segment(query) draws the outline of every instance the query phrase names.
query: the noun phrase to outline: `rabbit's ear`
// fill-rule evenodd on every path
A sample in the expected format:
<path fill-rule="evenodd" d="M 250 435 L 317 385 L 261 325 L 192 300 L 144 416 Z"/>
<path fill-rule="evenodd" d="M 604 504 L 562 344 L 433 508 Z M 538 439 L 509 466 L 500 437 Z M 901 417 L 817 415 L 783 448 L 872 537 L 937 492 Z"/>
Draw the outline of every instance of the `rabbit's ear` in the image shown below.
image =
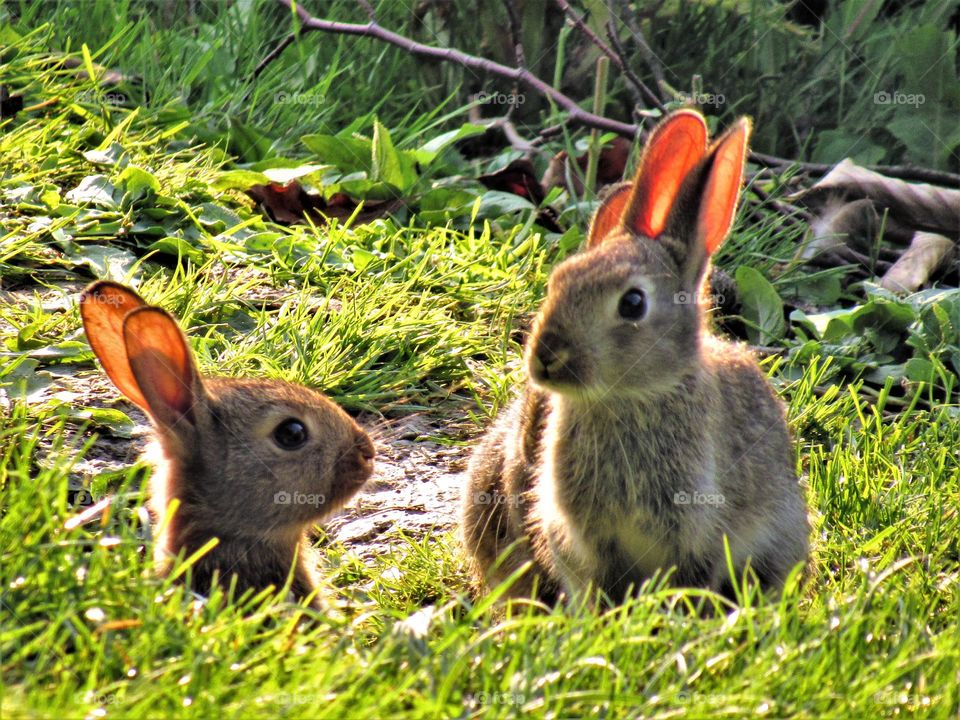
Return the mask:
<path fill-rule="evenodd" d="M 587 247 L 591 248 L 599 244 L 614 231 L 622 227 L 623 216 L 631 191 L 631 187 L 628 183 L 614 189 L 603 201 L 593 217 L 588 234 Z"/>
<path fill-rule="evenodd" d="M 712 146 L 707 162 L 708 174 L 699 208 L 697 220 L 696 239 L 705 248 L 707 255 L 711 255 L 718 249 L 730 230 L 735 214 L 742 182 L 748 141 L 751 130 L 751 122 L 744 116 Z"/>
<path fill-rule="evenodd" d="M 188 344 L 174 318 L 162 309 L 154 307 L 145 307 L 133 311 L 124 319 L 123 332 L 130 369 L 146 402 L 146 410 L 159 426 L 169 430 L 183 430 L 182 421 L 194 424 L 194 409 L 201 387 Z"/>
<path fill-rule="evenodd" d="M 663 231 L 682 185 L 689 172 L 700 163 L 706 151 L 707 141 L 707 128 L 703 117 L 693 110 L 681 110 L 671 115 L 653 130 L 646 147 L 633 186 L 633 191 L 628 200 L 623 222 L 626 229 L 632 233 L 652 238 L 658 237 Z"/>
<path fill-rule="evenodd" d="M 136 309 L 147 305 L 134 291 L 120 284 L 108 281 L 98 281 L 87 287 L 80 297 L 80 311 L 86 335 L 91 348 L 102 364 L 108 376 L 117 388 L 133 402 L 144 409 L 148 408 L 146 400 L 141 392 L 130 368 L 123 336 L 123 321 L 127 314 Z"/>

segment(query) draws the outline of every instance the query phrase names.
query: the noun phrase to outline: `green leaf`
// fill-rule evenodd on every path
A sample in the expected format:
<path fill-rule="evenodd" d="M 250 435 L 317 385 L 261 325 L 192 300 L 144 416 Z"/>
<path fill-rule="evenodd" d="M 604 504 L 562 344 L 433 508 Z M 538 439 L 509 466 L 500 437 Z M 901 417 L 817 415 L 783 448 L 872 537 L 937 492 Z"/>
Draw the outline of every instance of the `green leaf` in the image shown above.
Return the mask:
<path fill-rule="evenodd" d="M 747 321 L 747 333 L 752 343 L 764 345 L 782 339 L 786 331 L 783 303 L 775 288 L 758 270 L 747 266 L 742 266 L 737 269 L 735 277 L 742 304 L 743 317 Z"/>
<path fill-rule="evenodd" d="M 68 254 L 68 258 L 76 264 L 86 265 L 90 267 L 95 277 L 99 279 L 107 279 L 122 282 L 128 277 L 138 259 L 129 251 L 104 245 L 82 245 Z"/>
<path fill-rule="evenodd" d="M 906 362 L 904 368 L 904 374 L 907 379 L 917 382 L 932 382 L 935 378 L 935 371 L 933 363 L 924 358 L 919 358 L 915 357 Z"/>
<path fill-rule="evenodd" d="M 54 211 L 60 204 L 60 194 L 59 190 L 55 188 L 51 188 L 43 191 L 40 195 L 41 200 L 45 206 Z"/>
<path fill-rule="evenodd" d="M 156 251 L 176 257 L 185 257 L 199 265 L 203 263 L 204 259 L 204 255 L 202 251 L 194 247 L 182 237 L 172 236 L 159 239 L 147 247 L 148 251 Z"/>
<path fill-rule="evenodd" d="M 84 408 L 71 413 L 70 418 L 77 420 L 89 420 L 94 426 L 107 430 L 112 437 L 131 438 L 136 425 L 132 419 L 120 410 L 109 408 Z"/>
<path fill-rule="evenodd" d="M 301 165 L 293 168 L 273 168 L 262 171 L 263 173 L 271 182 L 285 185 L 294 180 L 308 179 L 311 176 L 316 175 L 334 167 L 330 165 Z"/>
<path fill-rule="evenodd" d="M 412 152 L 417 162 L 423 165 L 427 165 L 434 161 L 445 149 L 463 138 L 481 134 L 487 130 L 482 125 L 465 124 L 458 129 L 439 135 Z"/>
<path fill-rule="evenodd" d="M 822 307 L 834 305 L 841 295 L 842 288 L 839 274 L 821 274 L 811 277 L 800 276 L 791 280 L 788 284 L 780 286 L 782 290 L 789 290 L 784 294 L 788 297 L 794 297 L 802 300 L 804 304 L 810 304 Z"/>
<path fill-rule="evenodd" d="M 6 365 L 6 367 L 0 366 L 0 387 L 7 389 L 11 395 L 25 399 L 27 402 L 36 403 L 43 401 L 48 393 L 55 385 L 55 378 L 51 373 L 41 370 L 39 361 L 24 354 Z"/>
<path fill-rule="evenodd" d="M 16 45 L 23 37 L 13 29 L 9 24 L 4 24 L 0 29 L 0 45 Z"/>
<path fill-rule="evenodd" d="M 117 209 L 119 205 L 114 197 L 115 187 L 105 175 L 93 175 L 83 178 L 78 186 L 66 193 L 65 200 L 80 205 L 86 204 L 111 209 Z"/>
<path fill-rule="evenodd" d="M 268 156 L 271 151 L 271 141 L 262 133 L 251 125 L 242 122 L 232 117 L 228 120 L 230 127 L 229 136 L 233 149 L 244 159 L 251 162 L 256 161 Z"/>
<path fill-rule="evenodd" d="M 481 196 L 478 216 L 482 218 L 495 218 L 505 215 L 528 210 L 534 210 L 535 206 L 527 199 L 512 193 L 500 191 L 488 191 Z"/>
<path fill-rule="evenodd" d="M 364 271 L 370 263 L 375 261 L 379 258 L 377 255 L 359 246 L 352 246 L 351 251 L 351 260 L 357 271 Z"/>
<path fill-rule="evenodd" d="M 411 160 L 397 151 L 392 142 L 387 128 L 378 121 L 374 125 L 374 132 L 372 152 L 372 179 L 381 180 L 402 192 L 408 191 L 417 182 L 417 175 Z"/>
<path fill-rule="evenodd" d="M 136 196 L 142 196 L 148 193 L 158 193 L 160 190 L 160 183 L 154 175 L 139 167 L 130 165 L 123 170 L 117 180 L 117 184 L 125 189 L 127 193 Z"/>
<path fill-rule="evenodd" d="M 199 207 L 200 211 L 198 217 L 198 221 L 203 225 L 210 228 L 215 232 L 222 232 L 242 223 L 242 219 L 233 211 L 221 205 L 213 203 L 204 203 Z"/>
<path fill-rule="evenodd" d="M 323 163 L 334 165 L 344 172 L 370 172 L 372 168 L 372 142 L 366 138 L 342 137 L 333 135 L 313 134 L 300 137 L 302 143 Z"/>
<path fill-rule="evenodd" d="M 114 165 L 123 164 L 125 150 L 119 143 L 113 142 L 105 149 L 97 149 L 88 151 L 83 153 L 84 158 L 93 164 L 104 165 Z"/>
<path fill-rule="evenodd" d="M 255 185 L 266 184 L 270 182 L 269 178 L 261 172 L 243 169 L 223 171 L 210 185 L 215 190 L 219 190 L 236 189 L 245 190 Z"/>
<path fill-rule="evenodd" d="M 89 352 L 89 348 L 86 343 L 73 340 L 65 340 L 61 342 L 42 346 L 28 352 L 31 357 L 47 360 L 77 358 L 82 356 L 86 356 Z"/>
<path fill-rule="evenodd" d="M 456 217 L 469 214 L 471 207 L 477 197 L 477 193 L 471 189 L 452 187 L 433 187 L 421 196 L 420 195 L 418 217 L 424 222 L 430 224 L 441 224 Z"/>

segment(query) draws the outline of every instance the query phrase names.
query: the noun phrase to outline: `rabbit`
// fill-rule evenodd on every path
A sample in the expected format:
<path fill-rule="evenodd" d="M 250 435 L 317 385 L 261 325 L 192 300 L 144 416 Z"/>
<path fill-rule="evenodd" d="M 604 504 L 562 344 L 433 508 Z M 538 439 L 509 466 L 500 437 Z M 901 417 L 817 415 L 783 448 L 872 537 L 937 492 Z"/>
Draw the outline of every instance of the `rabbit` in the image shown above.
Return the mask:
<path fill-rule="evenodd" d="M 660 570 L 674 586 L 706 588 L 734 599 L 725 546 L 726 537 L 737 576 L 750 566 L 765 590 L 777 595 L 790 571 L 807 560 L 809 530 L 806 505 L 796 472 L 784 407 L 746 346 L 721 339 L 710 331 L 702 295 L 711 256 L 727 236 L 735 214 L 751 124 L 743 117 L 711 145 L 703 116 L 689 109 L 672 114 L 652 131 L 633 184 L 616 186 L 602 202 L 591 223 L 585 249 L 556 266 L 549 277 L 547 295 L 534 322 L 523 354 L 529 383 L 497 420 L 472 454 L 462 500 L 462 541 L 481 586 L 492 587 L 516 576 L 505 597 L 537 597 L 549 603 L 599 589 L 611 603 L 620 603 Z"/>
<path fill-rule="evenodd" d="M 80 300 L 81 317 L 90 346 L 115 386 L 150 417 L 154 438 L 145 456 L 155 467 L 150 483 L 149 509 L 160 527 L 153 558 L 160 575 L 167 574 L 176 555 L 190 556 L 215 537 L 219 543 L 192 567 L 192 590 L 205 594 L 215 578 L 227 588 L 235 575 L 238 592 L 283 586 L 292 575 L 292 594 L 299 600 L 308 597 L 313 608 L 321 607 L 313 571 L 316 559 L 305 537 L 308 529 L 347 502 L 372 474 L 375 449 L 370 437 L 336 404 L 318 391 L 280 381 L 200 376 L 186 339 L 174 318 L 163 309 L 146 304 L 133 290 L 116 283 L 98 280 L 85 289 Z M 171 517 L 167 518 L 171 501 L 180 501 Z"/>

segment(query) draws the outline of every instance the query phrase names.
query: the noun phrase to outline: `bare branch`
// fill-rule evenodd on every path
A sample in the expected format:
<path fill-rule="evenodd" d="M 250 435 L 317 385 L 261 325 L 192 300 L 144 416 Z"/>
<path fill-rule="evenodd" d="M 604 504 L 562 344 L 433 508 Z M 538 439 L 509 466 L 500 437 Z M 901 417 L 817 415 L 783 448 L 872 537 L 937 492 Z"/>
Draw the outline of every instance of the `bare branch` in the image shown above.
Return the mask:
<path fill-rule="evenodd" d="M 278 0 L 281 4 L 295 12 L 302 24 L 301 30 L 369 37 L 398 47 L 415 56 L 442 62 L 450 62 L 472 70 L 484 72 L 517 82 L 550 99 L 569 114 L 562 123 L 542 129 L 534 145 L 560 133 L 564 126 L 572 124 L 615 133 L 631 139 L 641 137 L 641 126 L 599 116 L 583 109 L 571 98 L 553 87 L 524 68 L 510 67 L 488 59 L 467 54 L 452 48 L 443 48 L 427 45 L 402 36 L 384 28 L 374 21 L 362 25 L 317 19 L 300 5 L 293 6 L 292 0 Z M 948 187 L 960 187 L 960 175 L 917 167 L 899 165 L 895 166 L 874 166 L 870 169 L 890 177 L 931 183 Z M 807 173 L 824 175 L 836 166 L 828 164 L 807 163 L 751 151 L 748 156 L 751 161 L 765 167 L 780 168 L 795 166 Z M 258 73 L 297 37 L 295 33 L 284 40 L 257 68 Z M 621 60 L 607 47 L 615 64 L 620 68 Z M 554 0 L 564 7 L 570 7 L 564 0 Z"/>
<path fill-rule="evenodd" d="M 635 103 L 642 106 L 642 101 L 639 93 L 645 93 L 651 101 L 662 113 L 666 114 L 667 110 L 656 94 L 644 83 L 639 79 L 630 67 L 625 51 L 617 35 L 616 27 L 612 19 L 607 26 L 607 33 L 616 54 L 620 59 L 621 69 L 628 81 L 628 86 L 632 86 L 634 90 Z"/>
<path fill-rule="evenodd" d="M 251 76 L 250 80 L 256 80 L 268 65 L 272 62 L 291 44 L 296 40 L 296 33 L 291 33 L 274 48 L 268 55 L 263 58 L 254 70 Z"/>
<path fill-rule="evenodd" d="M 467 54 L 451 48 L 441 48 L 420 43 L 388 30 L 373 21 L 362 25 L 324 20 L 314 17 L 300 5 L 293 6 L 292 0 L 277 0 L 284 6 L 296 12 L 302 24 L 302 30 L 369 37 L 398 47 L 415 56 L 438 61 L 449 62 L 471 69 L 514 80 L 551 99 L 568 114 L 567 122 L 611 132 L 633 138 L 640 131 L 638 126 L 598 116 L 582 109 L 574 100 L 551 86 L 524 68 L 509 67 L 488 59 Z"/>
<path fill-rule="evenodd" d="M 960 188 L 960 175 L 925 168 L 906 165 L 894 165 L 890 166 L 868 166 L 870 170 L 894 178 L 923 182 L 950 187 Z M 808 163 L 751 151 L 750 160 L 767 167 L 784 167 L 795 166 L 807 173 L 818 175 L 825 175 L 836 167 L 836 164 Z"/>
<path fill-rule="evenodd" d="M 511 42 L 514 48 L 516 64 L 519 68 L 526 69 L 525 51 L 522 44 L 520 23 L 512 0 L 503 0 L 503 4 L 508 18 L 508 29 L 510 36 Z"/>
<path fill-rule="evenodd" d="M 579 31 L 583 33 L 603 54 L 608 57 L 617 69 L 625 75 L 630 83 L 642 93 L 647 95 L 650 99 L 661 111 L 666 111 L 656 94 L 641 81 L 636 76 L 629 68 L 622 56 L 614 52 L 585 22 L 565 0 L 555 0 L 556 3 Z"/>
<path fill-rule="evenodd" d="M 507 14 L 508 20 L 508 30 L 514 50 L 515 61 L 518 68 L 527 70 L 526 63 L 525 53 L 522 42 L 520 23 L 512 0 L 503 0 L 503 4 Z M 505 116 L 509 118 L 517 107 L 516 103 L 510 103 Z M 519 82 L 515 82 L 513 88 L 513 94 L 520 96 Z"/>
<path fill-rule="evenodd" d="M 622 20 L 630 32 L 633 40 L 637 46 L 655 81 L 657 89 L 662 93 L 665 86 L 665 74 L 661 63 L 646 41 L 630 7 L 630 0 L 621 0 Z M 652 10 L 653 16 L 659 10 L 658 6 Z"/>

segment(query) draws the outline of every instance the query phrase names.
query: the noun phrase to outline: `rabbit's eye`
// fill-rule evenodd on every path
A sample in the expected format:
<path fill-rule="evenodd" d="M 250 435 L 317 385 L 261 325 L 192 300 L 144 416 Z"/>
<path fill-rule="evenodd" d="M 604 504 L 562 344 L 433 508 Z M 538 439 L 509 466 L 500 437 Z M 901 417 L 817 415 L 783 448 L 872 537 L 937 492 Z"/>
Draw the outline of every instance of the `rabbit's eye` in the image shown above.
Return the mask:
<path fill-rule="evenodd" d="M 628 320 L 638 320 L 642 318 L 646 311 L 646 303 L 645 296 L 642 290 L 634 288 L 624 293 L 619 302 L 618 308 L 618 312 L 621 317 Z"/>
<path fill-rule="evenodd" d="M 306 442 L 308 438 L 308 432 L 306 427 L 301 421 L 292 418 L 283 421 L 273 430 L 273 440 L 282 448 L 288 450 L 295 450 L 303 446 Z"/>

